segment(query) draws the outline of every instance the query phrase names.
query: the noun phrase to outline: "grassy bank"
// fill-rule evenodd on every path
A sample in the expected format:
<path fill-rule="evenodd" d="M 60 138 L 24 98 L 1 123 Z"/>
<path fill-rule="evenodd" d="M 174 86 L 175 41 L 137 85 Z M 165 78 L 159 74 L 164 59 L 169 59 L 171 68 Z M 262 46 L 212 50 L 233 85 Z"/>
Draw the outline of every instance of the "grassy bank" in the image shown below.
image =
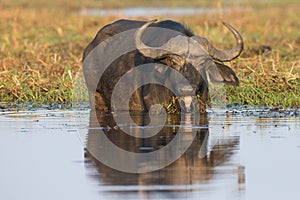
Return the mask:
<path fill-rule="evenodd" d="M 103 1 L 88 0 L 83 4 L 79 1 L 66 0 L 62 1 L 40 1 L 30 4 L 20 0 L 14 0 L 7 3 L 2 3 L 0 7 L 0 52 L 0 102 L 26 102 L 30 101 L 39 102 L 71 102 L 75 77 L 81 65 L 81 58 L 84 48 L 92 39 L 98 30 L 104 25 L 118 19 L 120 17 L 106 17 L 82 16 L 78 15 L 78 9 L 85 7 L 124 7 L 125 5 L 112 1 L 108 4 Z M 244 37 L 245 43 L 245 50 L 239 58 L 229 64 L 236 72 L 242 84 L 237 88 L 228 87 L 228 103 L 277 106 L 299 106 L 300 102 L 300 37 L 299 32 L 300 28 L 298 11 L 300 7 L 300 3 L 292 0 L 284 4 L 279 2 L 263 4 L 246 2 L 242 4 L 246 9 L 242 10 L 238 9 L 225 13 L 220 12 L 190 17 L 182 17 L 170 18 L 182 22 L 190 27 L 195 33 L 206 37 L 220 49 L 229 48 L 233 45 L 232 35 L 221 24 L 221 20 L 227 21 L 238 29 Z M 193 6 L 225 7 L 230 6 L 221 1 L 209 3 L 195 1 L 191 1 Z M 147 1 L 130 0 L 127 5 L 136 5 L 157 6 L 159 1 L 155 1 L 151 4 Z M 173 1 L 172 6 L 186 6 L 185 1 Z M 167 2 L 162 0 L 163 5 Z"/>

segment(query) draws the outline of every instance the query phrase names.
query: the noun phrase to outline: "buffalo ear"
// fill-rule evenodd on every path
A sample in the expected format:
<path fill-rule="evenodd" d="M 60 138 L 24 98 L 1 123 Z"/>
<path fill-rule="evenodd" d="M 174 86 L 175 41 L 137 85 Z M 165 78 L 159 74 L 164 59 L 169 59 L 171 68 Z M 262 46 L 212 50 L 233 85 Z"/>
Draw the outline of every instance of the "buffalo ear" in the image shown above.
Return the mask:
<path fill-rule="evenodd" d="M 223 83 L 235 86 L 238 86 L 239 84 L 239 80 L 236 75 L 234 71 L 229 67 L 221 63 L 215 62 L 213 62 L 212 66 L 210 66 L 208 70 L 209 80 L 213 82 L 214 83 Z"/>

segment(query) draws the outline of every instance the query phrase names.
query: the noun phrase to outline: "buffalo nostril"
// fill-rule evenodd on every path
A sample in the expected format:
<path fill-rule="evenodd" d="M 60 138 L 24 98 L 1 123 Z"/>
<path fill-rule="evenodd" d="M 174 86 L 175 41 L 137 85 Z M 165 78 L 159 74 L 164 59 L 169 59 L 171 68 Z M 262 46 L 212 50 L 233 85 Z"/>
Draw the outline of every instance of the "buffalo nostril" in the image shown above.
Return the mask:
<path fill-rule="evenodd" d="M 191 96 L 184 96 L 186 97 L 182 97 L 180 103 L 181 106 L 183 110 L 181 111 L 187 112 L 191 112 L 193 107 L 193 97 Z"/>

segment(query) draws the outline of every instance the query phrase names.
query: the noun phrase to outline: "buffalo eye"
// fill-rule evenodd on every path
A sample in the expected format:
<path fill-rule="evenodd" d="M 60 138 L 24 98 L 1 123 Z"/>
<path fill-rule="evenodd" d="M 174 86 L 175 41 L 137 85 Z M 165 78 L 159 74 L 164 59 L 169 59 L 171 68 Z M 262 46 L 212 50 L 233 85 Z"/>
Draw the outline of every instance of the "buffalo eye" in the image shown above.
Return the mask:
<path fill-rule="evenodd" d="M 173 66 L 183 66 L 184 64 L 184 59 L 180 56 L 176 55 L 172 55 L 171 57 L 170 55 L 170 64 Z"/>
<path fill-rule="evenodd" d="M 171 60 L 171 65 L 173 66 L 178 65 L 176 61 L 172 59 Z"/>

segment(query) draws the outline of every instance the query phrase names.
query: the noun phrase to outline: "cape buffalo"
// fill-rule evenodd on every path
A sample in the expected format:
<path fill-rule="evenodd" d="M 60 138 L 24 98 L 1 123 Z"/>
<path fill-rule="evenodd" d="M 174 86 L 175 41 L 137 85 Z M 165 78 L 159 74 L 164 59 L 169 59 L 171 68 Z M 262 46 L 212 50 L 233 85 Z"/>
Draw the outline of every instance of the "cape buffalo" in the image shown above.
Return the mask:
<path fill-rule="evenodd" d="M 239 56 L 243 49 L 243 42 L 242 37 L 237 30 L 230 25 L 224 22 L 222 23 L 233 33 L 237 44 L 231 50 L 217 50 L 206 38 L 194 35 L 190 30 L 180 23 L 169 20 L 157 22 L 157 19 L 149 22 L 143 21 L 119 20 L 111 24 L 105 26 L 99 31 L 94 39 L 86 48 L 83 55 L 83 70 L 90 99 L 91 107 L 99 112 L 111 112 L 113 107 L 112 103 L 113 91 L 121 77 L 131 70 L 137 69 L 137 66 L 147 65 L 142 73 L 128 76 L 130 81 L 122 85 L 119 92 L 123 92 L 115 102 L 122 102 L 122 96 L 130 94 L 130 98 L 127 103 L 122 103 L 123 107 L 114 108 L 119 110 L 142 111 L 148 112 L 154 104 L 162 104 L 168 112 L 173 112 L 180 111 L 181 107 L 187 110 L 192 110 L 191 97 L 197 97 L 198 105 L 202 110 L 208 99 L 208 83 L 223 83 L 237 86 L 239 81 L 234 71 L 221 62 L 231 61 Z M 171 72 L 175 70 L 188 80 L 189 84 L 181 81 L 175 77 L 175 81 L 171 78 Z M 138 81 L 148 80 L 150 75 L 152 79 L 145 84 L 138 85 Z M 179 101 L 184 99 L 184 105 Z"/>

